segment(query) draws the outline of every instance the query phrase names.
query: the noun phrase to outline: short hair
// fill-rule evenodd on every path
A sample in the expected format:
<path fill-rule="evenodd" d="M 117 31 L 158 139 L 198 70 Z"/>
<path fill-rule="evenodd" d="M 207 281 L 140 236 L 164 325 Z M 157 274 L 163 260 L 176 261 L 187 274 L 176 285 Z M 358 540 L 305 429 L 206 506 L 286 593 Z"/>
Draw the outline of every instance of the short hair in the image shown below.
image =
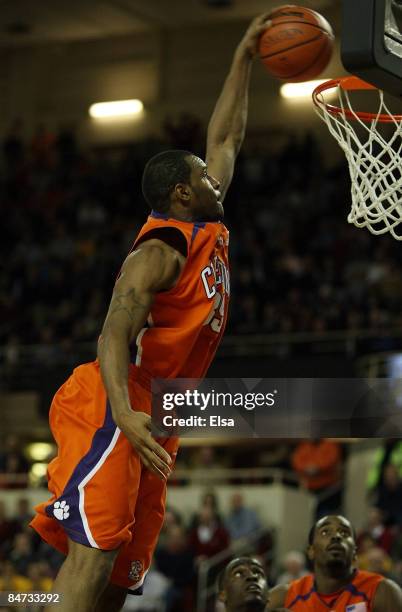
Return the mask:
<path fill-rule="evenodd" d="M 186 158 L 193 155 L 192 153 L 184 150 L 169 150 L 160 153 L 151 158 L 147 163 L 144 170 L 142 178 L 142 192 L 145 199 L 150 208 L 162 213 L 167 212 L 170 205 L 169 197 L 175 185 L 179 183 L 190 183 L 190 178 L 192 169 Z"/>
<path fill-rule="evenodd" d="M 318 523 L 322 519 L 319 519 L 311 528 L 308 535 L 308 544 L 311 546 L 313 544 L 316 528 Z M 348 521 L 351 527 L 352 535 L 355 542 L 357 536 L 356 531 L 353 525 Z"/>

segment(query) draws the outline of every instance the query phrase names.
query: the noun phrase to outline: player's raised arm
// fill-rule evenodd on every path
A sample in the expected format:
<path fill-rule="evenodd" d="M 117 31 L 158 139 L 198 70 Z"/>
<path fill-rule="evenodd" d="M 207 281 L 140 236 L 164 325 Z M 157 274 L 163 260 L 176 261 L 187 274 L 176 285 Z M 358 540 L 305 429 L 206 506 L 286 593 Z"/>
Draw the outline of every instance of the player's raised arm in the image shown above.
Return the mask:
<path fill-rule="evenodd" d="M 383 580 L 379 585 L 376 592 L 374 600 L 373 612 L 402 612 L 402 590 L 396 583 L 391 580 Z"/>
<path fill-rule="evenodd" d="M 208 174 L 216 178 L 221 185 L 220 189 L 223 199 L 232 179 L 235 160 L 244 138 L 248 113 L 248 92 L 252 61 L 257 53 L 259 36 L 269 26 L 269 12 L 254 18 L 235 52 L 231 67 L 214 110 L 208 127 L 207 140 L 206 162 L 208 167 Z"/>
<path fill-rule="evenodd" d="M 109 308 L 98 344 L 98 355 L 102 377 L 111 406 L 113 418 L 115 422 L 139 454 L 144 465 L 162 478 L 169 475 L 170 456 L 151 436 L 151 418 L 138 407 L 133 411 L 130 402 L 128 388 L 128 381 L 130 358 L 130 345 L 144 326 L 156 295 L 159 291 L 168 290 L 174 286 L 180 274 L 185 260 L 177 251 L 160 240 L 154 239 L 145 242 L 125 259 L 119 279 L 116 283 Z"/>

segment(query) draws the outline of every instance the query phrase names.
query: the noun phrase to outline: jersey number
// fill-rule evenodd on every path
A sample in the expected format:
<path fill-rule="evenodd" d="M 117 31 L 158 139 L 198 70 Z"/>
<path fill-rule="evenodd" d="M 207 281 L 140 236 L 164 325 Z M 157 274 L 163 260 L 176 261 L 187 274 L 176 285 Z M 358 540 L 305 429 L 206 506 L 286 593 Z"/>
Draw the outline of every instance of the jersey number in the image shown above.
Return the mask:
<path fill-rule="evenodd" d="M 214 299 L 214 305 L 209 315 L 204 324 L 205 325 L 210 325 L 211 329 L 216 333 L 220 333 L 223 323 L 224 319 L 225 299 L 225 295 L 217 292 Z"/>

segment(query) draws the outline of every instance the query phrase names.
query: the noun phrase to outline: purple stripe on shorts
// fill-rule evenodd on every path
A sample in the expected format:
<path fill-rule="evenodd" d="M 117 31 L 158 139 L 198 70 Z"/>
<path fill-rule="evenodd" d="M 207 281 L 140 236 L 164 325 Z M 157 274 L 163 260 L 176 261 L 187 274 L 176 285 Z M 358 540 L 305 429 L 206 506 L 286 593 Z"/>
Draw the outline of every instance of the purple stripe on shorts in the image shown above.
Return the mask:
<path fill-rule="evenodd" d="M 95 466 L 101 458 L 103 454 L 110 444 L 116 431 L 116 426 L 113 420 L 109 401 L 107 401 L 105 418 L 102 427 L 97 430 L 93 437 L 91 446 L 88 452 L 79 462 L 76 466 L 63 491 L 56 501 L 46 507 L 46 514 L 50 517 L 58 521 L 59 525 L 67 532 L 71 539 L 87 546 L 91 546 L 86 534 L 79 509 L 79 493 L 78 486 Z"/>

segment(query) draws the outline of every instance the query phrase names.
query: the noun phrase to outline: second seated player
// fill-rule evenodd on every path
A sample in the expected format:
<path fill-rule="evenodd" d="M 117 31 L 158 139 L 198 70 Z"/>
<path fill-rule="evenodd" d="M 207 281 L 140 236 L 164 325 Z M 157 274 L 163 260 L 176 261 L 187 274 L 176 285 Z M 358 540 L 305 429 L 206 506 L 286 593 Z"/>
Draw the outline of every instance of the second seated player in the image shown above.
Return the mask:
<path fill-rule="evenodd" d="M 218 599 L 224 607 L 226 612 L 262 612 L 265 610 L 268 598 L 268 585 L 266 573 L 262 565 L 258 559 L 244 556 L 233 559 L 220 574 L 218 582 Z"/>
<path fill-rule="evenodd" d="M 351 525 L 347 519 L 341 516 L 325 516 L 316 523 L 309 534 L 308 556 L 313 566 L 314 572 L 288 584 L 275 587 L 269 594 L 269 602 L 267 610 L 273 611 L 283 606 L 288 610 L 295 612 L 402 612 L 402 591 L 396 583 L 378 574 L 359 570 L 357 566 L 355 534 Z"/>
<path fill-rule="evenodd" d="M 98 361 L 79 366 L 56 394 L 50 410 L 50 426 L 58 446 L 58 455 L 48 466 L 48 485 L 53 497 L 36 508 L 37 514 L 31 524 L 43 539 L 67 555 L 52 588 L 63 595 L 61 603 L 50 608 L 60 612 L 113 612 L 121 609 L 129 588 L 139 592 L 152 557 L 164 517 L 166 480 L 174 463 L 178 441 L 171 437 L 160 444 L 151 436 L 151 378 L 203 377 L 213 358 L 225 327 L 229 294 L 228 255 L 228 232 L 223 223 L 223 200 L 232 179 L 235 160 L 244 138 L 248 109 L 248 90 L 252 62 L 257 53 L 258 39 L 269 24 L 267 13 L 254 19 L 236 50 L 230 70 L 208 126 L 206 163 L 188 151 L 170 151 L 157 155 L 146 164 L 142 180 L 143 194 L 152 210 L 119 274 L 98 345 Z"/>

